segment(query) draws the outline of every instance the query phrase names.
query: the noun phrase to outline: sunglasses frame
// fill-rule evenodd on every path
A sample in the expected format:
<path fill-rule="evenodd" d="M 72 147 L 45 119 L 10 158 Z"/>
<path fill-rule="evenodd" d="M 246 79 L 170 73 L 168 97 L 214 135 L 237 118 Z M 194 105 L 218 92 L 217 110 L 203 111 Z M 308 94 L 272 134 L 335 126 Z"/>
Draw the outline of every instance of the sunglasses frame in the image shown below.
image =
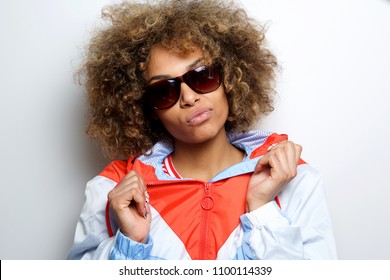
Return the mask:
<path fill-rule="evenodd" d="M 194 91 L 199 94 L 204 94 L 212 92 L 218 89 L 222 83 L 222 66 L 218 63 L 214 63 L 208 66 L 202 65 L 188 71 L 182 75 L 174 78 L 163 79 L 144 87 L 143 91 L 144 95 L 143 99 L 148 101 L 148 95 L 150 95 L 150 89 L 155 88 L 164 83 L 164 88 L 167 89 L 171 85 L 172 90 L 174 87 L 177 92 L 177 97 L 175 101 L 171 104 L 167 106 L 161 107 L 154 106 L 150 104 L 147 105 L 155 110 L 162 110 L 167 109 L 175 105 L 180 98 L 181 92 L 180 87 L 182 82 L 188 86 Z M 216 86 L 209 90 L 202 90 L 196 89 L 189 79 L 190 74 L 203 67 L 202 71 L 207 71 L 212 68 L 214 73 L 216 67 L 218 74 L 218 82 Z"/>

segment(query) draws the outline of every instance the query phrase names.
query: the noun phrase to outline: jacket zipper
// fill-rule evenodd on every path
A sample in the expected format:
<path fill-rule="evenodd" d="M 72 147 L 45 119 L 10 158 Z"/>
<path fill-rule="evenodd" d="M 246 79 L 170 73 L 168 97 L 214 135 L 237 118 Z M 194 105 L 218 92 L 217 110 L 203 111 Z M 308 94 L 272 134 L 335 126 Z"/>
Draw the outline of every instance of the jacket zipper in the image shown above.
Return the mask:
<path fill-rule="evenodd" d="M 212 196 L 211 189 L 212 183 L 206 182 L 204 182 L 204 194 L 201 203 L 202 210 L 202 214 L 200 228 L 200 240 L 199 257 L 202 261 L 203 260 L 207 259 L 208 252 L 207 252 L 209 236 L 210 220 L 210 210 L 213 208 L 214 204 L 214 200 Z"/>
<path fill-rule="evenodd" d="M 203 260 L 207 258 L 208 253 L 207 252 L 208 244 L 208 240 L 210 224 L 210 211 L 214 206 L 214 200 L 212 196 L 211 187 L 213 183 L 199 180 L 191 180 L 184 180 L 190 182 L 201 183 L 204 187 L 204 193 L 202 197 L 200 202 L 200 206 L 202 209 L 200 227 L 200 242 L 199 255 L 199 259 Z M 178 184 L 183 183 L 183 180 L 173 180 L 171 181 L 166 181 L 148 182 L 147 185 L 154 186 L 161 185 Z"/>

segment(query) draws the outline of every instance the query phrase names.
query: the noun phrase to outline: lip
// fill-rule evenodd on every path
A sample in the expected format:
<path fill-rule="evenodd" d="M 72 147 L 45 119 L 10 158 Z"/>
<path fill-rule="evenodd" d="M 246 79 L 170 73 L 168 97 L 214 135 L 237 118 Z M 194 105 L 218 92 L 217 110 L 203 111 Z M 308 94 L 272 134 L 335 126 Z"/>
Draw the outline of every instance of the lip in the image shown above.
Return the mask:
<path fill-rule="evenodd" d="M 208 108 L 199 108 L 190 113 L 185 119 L 187 124 L 193 126 L 199 125 L 210 119 L 212 111 L 212 109 Z"/>

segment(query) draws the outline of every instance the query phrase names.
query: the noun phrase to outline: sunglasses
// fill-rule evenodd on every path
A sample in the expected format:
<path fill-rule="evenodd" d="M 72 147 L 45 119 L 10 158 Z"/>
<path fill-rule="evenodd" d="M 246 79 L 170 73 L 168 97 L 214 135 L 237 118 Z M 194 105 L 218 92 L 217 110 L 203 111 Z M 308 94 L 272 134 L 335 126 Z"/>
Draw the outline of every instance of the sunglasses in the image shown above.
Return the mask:
<path fill-rule="evenodd" d="M 189 86 L 194 91 L 200 94 L 209 93 L 216 90 L 221 84 L 221 66 L 218 64 L 213 64 L 209 66 L 201 66 L 194 69 L 190 70 L 181 76 L 174 78 L 164 79 L 151 84 L 144 88 L 144 99 L 147 105 L 151 106 L 153 109 L 158 110 L 166 109 L 174 105 L 180 99 L 181 85 L 182 81 Z"/>

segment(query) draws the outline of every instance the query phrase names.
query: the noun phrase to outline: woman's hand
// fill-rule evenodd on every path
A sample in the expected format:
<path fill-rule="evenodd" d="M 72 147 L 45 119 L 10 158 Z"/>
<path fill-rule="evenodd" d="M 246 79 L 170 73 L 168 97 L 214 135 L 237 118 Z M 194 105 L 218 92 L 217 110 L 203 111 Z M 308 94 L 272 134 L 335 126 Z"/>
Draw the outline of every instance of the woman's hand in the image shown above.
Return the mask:
<path fill-rule="evenodd" d="M 146 243 L 150 229 L 151 216 L 148 201 L 149 199 L 145 183 L 136 171 L 131 170 L 124 178 L 117 187 L 116 187 L 108 193 L 108 199 L 113 210 L 117 218 L 121 232 L 126 236 L 134 241 L 142 243 Z"/>
<path fill-rule="evenodd" d="M 271 146 L 267 154 L 260 158 L 250 179 L 248 186 L 246 202 L 247 200 L 247 212 L 250 212 L 260 207 L 273 200 L 283 188 L 286 183 L 296 176 L 297 172 L 297 167 L 300 157 L 302 151 L 302 147 L 290 141 L 284 141 Z"/>

